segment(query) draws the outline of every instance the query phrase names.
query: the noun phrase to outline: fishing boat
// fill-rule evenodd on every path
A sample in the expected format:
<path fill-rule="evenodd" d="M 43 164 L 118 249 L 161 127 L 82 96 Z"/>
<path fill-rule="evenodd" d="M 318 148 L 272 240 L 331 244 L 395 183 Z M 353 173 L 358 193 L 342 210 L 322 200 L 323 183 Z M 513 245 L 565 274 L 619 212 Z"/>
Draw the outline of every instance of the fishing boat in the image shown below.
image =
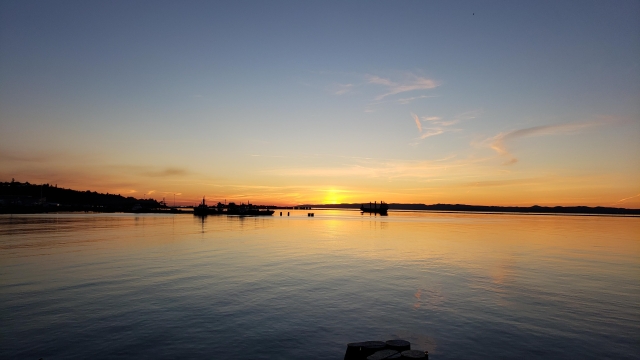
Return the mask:
<path fill-rule="evenodd" d="M 379 205 L 377 202 L 372 203 L 370 202 L 367 207 L 365 204 L 361 204 L 361 208 L 360 209 L 362 213 L 373 213 L 383 215 L 387 215 L 388 208 L 388 204 L 384 203 L 386 202 L 381 201 Z"/>

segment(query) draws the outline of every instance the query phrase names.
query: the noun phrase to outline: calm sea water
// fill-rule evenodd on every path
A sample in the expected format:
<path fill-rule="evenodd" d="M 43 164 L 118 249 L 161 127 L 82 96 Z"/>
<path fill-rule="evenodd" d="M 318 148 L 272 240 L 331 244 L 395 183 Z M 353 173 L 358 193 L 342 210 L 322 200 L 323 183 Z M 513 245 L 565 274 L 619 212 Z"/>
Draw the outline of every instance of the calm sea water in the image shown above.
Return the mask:
<path fill-rule="evenodd" d="M 292 211 L 292 216 L 260 218 L 218 217 L 198 218 L 191 215 L 70 214 L 0 216 L 0 358 L 34 359 L 171 358 L 263 359 L 342 359 L 347 342 L 401 338 L 411 341 L 413 348 L 429 350 L 431 359 L 514 358 L 575 359 L 640 359 L 640 218 L 393 212 L 387 217 L 363 215 L 354 211 L 315 210 L 315 217 L 308 218 L 305 211 Z"/>

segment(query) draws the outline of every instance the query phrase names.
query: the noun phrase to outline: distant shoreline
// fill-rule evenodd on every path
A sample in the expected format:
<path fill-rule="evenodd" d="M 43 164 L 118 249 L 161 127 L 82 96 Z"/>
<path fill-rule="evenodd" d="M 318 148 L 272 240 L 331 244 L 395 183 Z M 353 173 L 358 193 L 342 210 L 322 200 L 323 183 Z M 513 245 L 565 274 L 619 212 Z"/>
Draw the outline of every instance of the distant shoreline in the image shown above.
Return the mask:
<path fill-rule="evenodd" d="M 478 214 L 493 215 L 491 214 L 500 215 L 521 215 L 544 216 L 586 216 L 609 217 L 634 217 L 632 218 L 640 217 L 640 214 L 612 214 L 590 213 L 554 213 L 550 212 L 546 213 L 526 212 L 502 212 L 474 211 L 430 210 L 413 210 L 391 209 L 387 211 L 389 214 L 394 213 L 429 213 L 452 214 Z M 311 208 L 314 210 L 359 210 L 355 208 L 334 208 L 325 207 L 321 208 Z M 381 216 L 379 215 L 370 215 L 373 216 Z"/>
<path fill-rule="evenodd" d="M 435 204 L 431 205 L 421 204 L 406 204 L 390 203 L 389 206 L 389 211 L 417 211 L 469 213 L 498 213 L 503 214 L 507 213 L 541 215 L 565 215 L 570 214 L 581 215 L 640 216 L 640 209 L 632 209 L 608 207 L 598 207 L 576 206 L 568 207 L 558 206 L 552 207 L 536 206 L 526 207 L 504 206 L 469 205 L 461 204 Z M 316 209 L 359 209 L 361 204 L 353 203 L 348 204 L 316 204 L 300 205 L 310 207 Z"/>
<path fill-rule="evenodd" d="M 69 212 L 88 212 L 111 213 L 117 212 L 134 213 L 193 213 L 189 211 L 182 211 L 180 207 L 168 206 L 165 202 L 152 199 L 137 199 L 133 197 L 125 197 L 118 194 L 104 194 L 89 190 L 83 191 L 61 188 L 48 184 L 31 184 L 27 183 L 13 182 L 0 182 L 0 214 Z M 527 207 L 454 204 L 417 204 L 389 203 L 389 211 L 421 211 L 444 212 L 473 213 L 510 213 L 543 215 L 564 214 L 591 215 L 640 216 L 640 209 L 614 208 L 616 207 L 558 206 L 552 207 L 535 205 Z M 344 204 L 304 204 L 292 206 L 255 205 L 256 208 L 281 209 L 360 209 L 361 203 L 348 203 Z"/>

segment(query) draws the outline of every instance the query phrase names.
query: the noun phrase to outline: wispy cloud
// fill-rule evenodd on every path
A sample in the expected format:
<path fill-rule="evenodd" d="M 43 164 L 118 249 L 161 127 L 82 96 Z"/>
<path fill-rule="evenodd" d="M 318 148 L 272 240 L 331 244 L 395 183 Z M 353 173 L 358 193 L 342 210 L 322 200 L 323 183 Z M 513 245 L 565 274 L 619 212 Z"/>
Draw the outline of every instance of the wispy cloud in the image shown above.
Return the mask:
<path fill-rule="evenodd" d="M 445 132 L 445 130 L 441 128 L 428 128 L 430 129 L 426 129 L 420 136 L 420 138 L 421 140 L 432 136 L 439 135 Z"/>
<path fill-rule="evenodd" d="M 337 95 L 341 95 L 345 94 L 349 92 L 353 89 L 354 85 L 352 84 L 339 84 L 337 85 L 338 89 L 334 94 Z"/>
<path fill-rule="evenodd" d="M 411 115 L 417 127 L 420 134 L 420 138 L 421 140 L 431 136 L 433 136 L 441 134 L 445 131 L 441 128 L 427 128 L 423 130 L 421 119 L 415 114 L 413 112 Z"/>
<path fill-rule="evenodd" d="M 433 136 L 439 135 L 445 132 L 445 129 L 441 127 L 433 127 L 425 128 L 423 129 L 421 120 L 417 115 L 412 113 L 413 114 L 411 114 L 418 128 L 419 133 L 420 133 L 419 137 L 419 141 L 427 138 Z M 410 144 L 414 146 L 418 144 L 417 142 Z"/>
<path fill-rule="evenodd" d="M 386 97 L 406 92 L 418 90 L 426 90 L 435 88 L 441 85 L 441 83 L 435 80 L 430 79 L 412 74 L 407 74 L 402 81 L 395 81 L 375 75 L 367 75 L 366 79 L 369 84 L 381 85 L 386 87 L 387 91 L 375 98 L 376 101 L 380 101 Z"/>
<path fill-rule="evenodd" d="M 151 176 L 163 177 L 174 176 L 180 176 L 187 175 L 188 171 L 186 169 L 178 168 L 167 168 L 159 171 L 147 172 L 146 175 Z"/>
<path fill-rule="evenodd" d="M 395 102 L 399 104 L 408 104 L 415 100 L 434 97 L 436 96 L 430 95 L 420 95 L 422 96 L 418 96 L 406 98 L 397 99 Z"/>
<path fill-rule="evenodd" d="M 414 97 L 395 99 L 386 99 L 378 101 L 373 101 L 368 104 L 364 111 L 369 113 L 376 112 L 378 108 L 379 108 L 383 105 L 388 104 L 397 104 L 404 105 L 409 104 L 415 100 L 428 98 L 432 98 L 439 97 L 436 95 L 423 95 Z"/>
<path fill-rule="evenodd" d="M 421 133 L 422 131 L 422 126 L 419 117 L 417 115 L 412 113 L 413 114 L 411 114 L 415 122 L 419 132 Z"/>
<path fill-rule="evenodd" d="M 180 177 L 188 175 L 193 175 L 193 173 L 186 169 L 178 167 L 164 167 L 141 165 L 108 165 L 104 167 L 109 168 L 109 169 L 126 173 L 129 175 L 144 177 Z"/>
<path fill-rule="evenodd" d="M 251 157 L 261 157 L 278 158 L 285 158 L 290 156 L 278 155 L 273 155 L 255 154 L 250 154 Z"/>
<path fill-rule="evenodd" d="M 389 77 L 385 77 L 371 74 L 341 73 L 339 74 L 350 79 L 344 79 L 340 82 L 334 82 L 326 85 L 326 91 L 334 95 L 339 96 L 362 92 L 376 91 L 378 95 L 369 95 L 373 96 L 364 111 L 369 113 L 374 112 L 383 104 L 397 104 L 404 105 L 409 104 L 417 100 L 435 97 L 438 95 L 429 95 L 422 93 L 407 94 L 401 98 L 394 96 L 395 95 L 427 90 L 433 89 L 441 85 L 440 81 L 429 78 L 409 72 L 396 73 Z M 336 74 L 328 72 L 331 76 Z M 383 88 L 382 92 L 379 90 Z"/>
<path fill-rule="evenodd" d="M 181 193 L 177 193 L 170 191 L 161 191 L 160 193 L 164 195 L 174 195 L 178 196 L 183 194 Z"/>
<path fill-rule="evenodd" d="M 419 161 L 402 160 L 398 159 L 357 161 L 340 165 L 325 167 L 307 167 L 283 169 L 275 169 L 267 171 L 267 173 L 279 176 L 322 177 L 378 178 L 407 178 L 432 179 L 440 177 L 445 173 L 449 174 L 459 171 L 468 171 L 470 167 L 473 167 L 487 160 L 482 158 L 474 159 L 454 159 L 455 155 L 443 159 Z"/>
<path fill-rule="evenodd" d="M 459 122 L 461 120 L 457 119 L 449 120 L 444 121 L 441 117 L 434 116 L 432 117 L 423 117 L 422 120 L 429 123 L 433 125 L 450 126 L 455 124 Z"/>
<path fill-rule="evenodd" d="M 574 133 L 582 129 L 603 125 L 609 121 L 592 121 L 590 122 L 580 122 L 552 125 L 546 125 L 514 130 L 500 133 L 486 141 L 489 147 L 494 150 L 500 155 L 508 158 L 503 165 L 508 165 L 516 163 L 519 160 L 507 149 L 507 143 L 520 138 L 551 135 L 566 134 Z"/>
<path fill-rule="evenodd" d="M 619 204 L 628 200 L 638 197 L 640 197 L 640 194 L 638 194 L 636 195 L 621 199 L 611 205 Z"/>
<path fill-rule="evenodd" d="M 539 177 L 537 178 L 511 179 L 501 180 L 488 180 L 469 182 L 460 184 L 461 187 L 492 187 L 515 186 L 530 185 L 539 184 L 549 180 L 549 178 Z"/>
<path fill-rule="evenodd" d="M 5 149 L 0 149 L 0 162 L 11 162 L 34 163 L 41 163 L 50 162 L 55 160 L 65 155 L 62 154 L 46 153 L 42 152 L 34 153 L 22 153 L 4 150 Z"/>
<path fill-rule="evenodd" d="M 439 116 L 427 116 L 419 117 L 413 113 L 411 115 L 418 128 L 420 134 L 419 139 L 422 140 L 429 137 L 442 134 L 446 132 L 455 131 L 459 129 L 449 128 L 451 126 L 465 120 L 475 119 L 479 114 L 479 110 L 474 110 L 457 115 L 454 119 L 445 120 Z M 423 124 L 429 125 L 425 128 Z"/>
<path fill-rule="evenodd" d="M 427 116 L 422 118 L 423 121 L 428 122 L 435 125 L 445 126 L 450 126 L 464 121 L 471 120 L 477 118 L 480 114 L 482 110 L 472 110 L 459 114 L 454 117 L 450 119 L 444 119 L 439 116 Z"/>

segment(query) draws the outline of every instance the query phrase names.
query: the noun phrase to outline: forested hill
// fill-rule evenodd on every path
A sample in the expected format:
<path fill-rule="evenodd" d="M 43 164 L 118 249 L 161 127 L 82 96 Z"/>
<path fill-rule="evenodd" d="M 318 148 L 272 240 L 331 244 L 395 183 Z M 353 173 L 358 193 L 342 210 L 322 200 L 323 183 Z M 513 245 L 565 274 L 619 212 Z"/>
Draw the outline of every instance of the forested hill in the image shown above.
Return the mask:
<path fill-rule="evenodd" d="M 54 203 L 69 206 L 95 206 L 118 207 L 130 207 L 136 204 L 146 207 L 158 207 L 163 206 L 154 199 L 143 200 L 132 197 L 125 197 L 118 194 L 104 194 L 89 190 L 83 191 L 62 188 L 48 184 L 31 184 L 27 182 L 22 183 L 13 181 L 11 182 L 0 182 L 0 197 L 6 205 L 18 202 L 22 204 L 31 203 Z"/>

